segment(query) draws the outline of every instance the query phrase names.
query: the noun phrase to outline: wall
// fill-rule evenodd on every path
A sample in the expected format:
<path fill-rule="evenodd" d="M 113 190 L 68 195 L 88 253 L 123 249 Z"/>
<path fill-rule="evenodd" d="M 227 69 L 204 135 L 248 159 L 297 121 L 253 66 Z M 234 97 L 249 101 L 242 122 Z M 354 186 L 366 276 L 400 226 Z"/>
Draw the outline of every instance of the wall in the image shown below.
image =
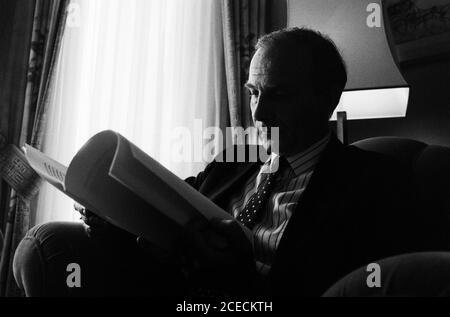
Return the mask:
<path fill-rule="evenodd" d="M 400 65 L 400 69 L 407 82 L 411 87 L 411 91 L 407 114 L 407 118 L 350 121 L 348 126 L 350 142 L 374 136 L 398 136 L 412 138 L 433 144 L 450 146 L 450 55 L 421 62 L 412 63 L 408 65 Z M 286 27 L 287 5 L 287 0 L 269 0 L 268 31 Z"/>
<path fill-rule="evenodd" d="M 443 58 L 438 60 L 423 63 L 400 67 L 403 74 L 406 80 L 411 86 L 411 91 L 407 114 L 406 118 L 378 120 L 353 121 L 349 126 L 349 131 L 353 140 L 374 136 L 385 135 L 392 135 L 412 138 L 434 144 L 450 146 L 450 58 Z"/>

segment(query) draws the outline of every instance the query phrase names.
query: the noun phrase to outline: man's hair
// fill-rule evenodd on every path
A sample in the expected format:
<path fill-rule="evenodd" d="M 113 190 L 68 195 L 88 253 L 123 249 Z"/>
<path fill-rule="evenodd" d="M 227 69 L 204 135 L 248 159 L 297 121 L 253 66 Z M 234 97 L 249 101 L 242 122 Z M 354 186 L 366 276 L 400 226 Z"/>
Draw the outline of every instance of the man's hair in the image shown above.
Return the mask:
<path fill-rule="evenodd" d="M 309 50 L 313 64 L 313 84 L 317 92 L 328 91 L 336 84 L 342 90 L 344 89 L 347 81 L 347 74 L 345 62 L 334 42 L 329 37 L 324 35 L 317 31 L 306 28 L 300 28 L 294 27 L 292 28 L 287 28 L 270 33 L 261 37 L 258 41 L 255 47 L 256 50 L 263 47 L 281 47 L 286 46 L 290 47 L 305 48 Z"/>

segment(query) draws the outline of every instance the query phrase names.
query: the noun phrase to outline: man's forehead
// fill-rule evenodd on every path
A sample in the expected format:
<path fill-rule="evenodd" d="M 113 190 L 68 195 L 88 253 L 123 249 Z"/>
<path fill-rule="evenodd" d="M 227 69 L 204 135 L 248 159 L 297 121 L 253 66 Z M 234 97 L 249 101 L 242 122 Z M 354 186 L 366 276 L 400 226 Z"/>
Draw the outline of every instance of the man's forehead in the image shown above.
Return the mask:
<path fill-rule="evenodd" d="M 310 57 L 308 52 L 296 49 L 297 50 L 291 50 L 271 48 L 259 48 L 255 54 L 251 62 L 249 72 L 249 81 L 256 80 L 259 78 L 263 78 L 270 77 L 271 80 L 277 81 L 291 80 L 289 79 L 297 78 L 309 71 L 311 63 L 310 62 Z"/>

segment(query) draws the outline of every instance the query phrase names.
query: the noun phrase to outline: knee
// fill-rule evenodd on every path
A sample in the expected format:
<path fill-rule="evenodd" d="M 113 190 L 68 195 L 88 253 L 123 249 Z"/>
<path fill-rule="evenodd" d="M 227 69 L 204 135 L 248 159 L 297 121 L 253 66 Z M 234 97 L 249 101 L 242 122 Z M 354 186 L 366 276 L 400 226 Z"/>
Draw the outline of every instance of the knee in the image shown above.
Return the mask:
<path fill-rule="evenodd" d="M 24 290 L 26 296 L 52 296 L 56 290 L 54 285 L 57 285 L 57 281 L 64 277 L 66 265 L 64 263 L 69 263 L 73 257 L 73 245 L 80 242 L 80 240 L 87 239 L 84 227 L 81 223 L 69 223 L 55 222 L 37 226 L 30 230 L 22 240 L 16 250 L 13 263 L 13 268 L 14 276 L 19 287 Z"/>
<path fill-rule="evenodd" d="M 379 285 L 376 287 L 369 287 L 367 283 L 369 275 L 367 267 L 363 267 L 352 272 L 333 285 L 324 295 L 326 297 L 384 297 L 388 296 L 405 297 L 434 297 L 449 296 L 450 292 L 450 252 L 424 252 L 418 253 L 405 254 L 383 259 L 378 262 L 379 266 Z"/>

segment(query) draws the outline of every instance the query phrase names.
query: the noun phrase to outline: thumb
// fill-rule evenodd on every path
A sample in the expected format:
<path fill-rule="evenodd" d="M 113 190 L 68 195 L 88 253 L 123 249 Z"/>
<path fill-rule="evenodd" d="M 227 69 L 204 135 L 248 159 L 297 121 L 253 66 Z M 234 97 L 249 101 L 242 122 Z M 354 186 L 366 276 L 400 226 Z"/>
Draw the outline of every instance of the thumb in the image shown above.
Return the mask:
<path fill-rule="evenodd" d="M 211 221 L 211 226 L 214 231 L 226 237 L 228 241 L 229 241 L 234 245 L 240 245 L 248 239 L 240 224 L 235 220 L 228 219 L 224 219 L 212 218 Z"/>

